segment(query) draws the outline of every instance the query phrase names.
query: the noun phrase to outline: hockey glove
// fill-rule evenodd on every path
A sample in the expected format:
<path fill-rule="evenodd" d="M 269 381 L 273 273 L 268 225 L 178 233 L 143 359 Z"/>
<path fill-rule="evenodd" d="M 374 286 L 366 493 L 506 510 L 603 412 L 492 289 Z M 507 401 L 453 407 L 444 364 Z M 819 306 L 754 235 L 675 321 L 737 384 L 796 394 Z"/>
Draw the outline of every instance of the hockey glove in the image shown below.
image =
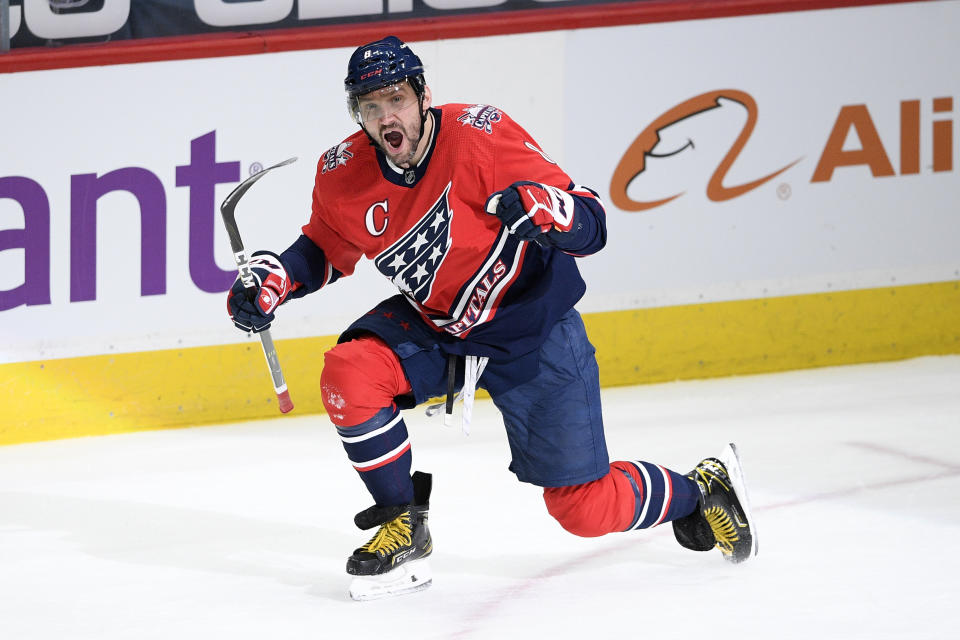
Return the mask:
<path fill-rule="evenodd" d="M 278 256 L 270 251 L 257 251 L 252 254 L 249 265 L 257 286 L 248 292 L 238 276 L 227 296 L 228 312 L 236 327 L 247 332 L 259 332 L 269 328 L 274 318 L 274 310 L 286 300 L 292 288 L 292 283 Z"/>
<path fill-rule="evenodd" d="M 532 182 L 522 181 L 514 183 L 504 190 L 493 194 L 486 201 L 485 208 L 488 213 L 497 216 L 509 232 L 526 241 L 536 241 L 543 245 L 553 244 L 550 232 L 567 233 L 574 225 L 574 202 L 572 196 L 566 192 L 553 186 Z"/>

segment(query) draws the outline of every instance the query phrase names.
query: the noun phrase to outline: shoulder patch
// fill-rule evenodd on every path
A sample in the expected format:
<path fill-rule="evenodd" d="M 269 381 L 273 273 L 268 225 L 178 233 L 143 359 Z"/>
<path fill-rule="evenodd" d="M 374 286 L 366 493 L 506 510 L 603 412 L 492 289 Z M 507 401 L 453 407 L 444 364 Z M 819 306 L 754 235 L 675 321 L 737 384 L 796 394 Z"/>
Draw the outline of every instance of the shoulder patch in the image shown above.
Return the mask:
<path fill-rule="evenodd" d="M 343 142 L 326 151 L 322 157 L 322 168 L 321 173 L 324 174 L 335 169 L 340 166 L 346 164 L 348 160 L 354 157 L 353 153 L 347 150 L 352 144 L 352 142 Z"/>
<path fill-rule="evenodd" d="M 493 134 L 493 125 L 499 122 L 502 118 L 503 113 L 500 109 L 487 105 L 478 104 L 462 109 L 463 113 L 456 119 L 464 126 L 471 126 L 488 134 Z"/>

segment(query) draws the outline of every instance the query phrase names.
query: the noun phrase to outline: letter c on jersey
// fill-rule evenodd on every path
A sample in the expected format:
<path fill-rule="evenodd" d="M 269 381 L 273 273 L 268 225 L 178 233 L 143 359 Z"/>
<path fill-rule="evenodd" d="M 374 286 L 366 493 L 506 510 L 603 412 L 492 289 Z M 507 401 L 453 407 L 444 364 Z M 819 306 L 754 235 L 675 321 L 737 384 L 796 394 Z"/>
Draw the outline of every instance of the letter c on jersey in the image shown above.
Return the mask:
<path fill-rule="evenodd" d="M 389 223 L 388 216 L 388 199 L 372 204 L 367 210 L 365 217 L 365 223 L 367 231 L 373 236 L 379 236 L 384 233 Z M 383 209 L 382 220 L 382 226 L 378 229 L 376 223 L 376 211 L 379 207 Z"/>

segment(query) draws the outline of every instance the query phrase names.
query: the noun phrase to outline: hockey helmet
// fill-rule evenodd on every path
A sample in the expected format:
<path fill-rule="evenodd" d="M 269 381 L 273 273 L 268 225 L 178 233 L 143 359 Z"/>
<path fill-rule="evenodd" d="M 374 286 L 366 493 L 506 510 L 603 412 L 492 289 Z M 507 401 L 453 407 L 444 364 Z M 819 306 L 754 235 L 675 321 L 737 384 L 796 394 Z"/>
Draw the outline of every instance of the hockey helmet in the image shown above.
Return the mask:
<path fill-rule="evenodd" d="M 358 47 L 351 56 L 348 65 L 348 72 L 344 82 L 345 91 L 350 99 L 374 90 L 394 84 L 407 79 L 418 97 L 422 95 L 425 82 L 423 76 L 424 69 L 420 58 L 403 42 L 395 36 L 387 36 L 386 38 Z"/>

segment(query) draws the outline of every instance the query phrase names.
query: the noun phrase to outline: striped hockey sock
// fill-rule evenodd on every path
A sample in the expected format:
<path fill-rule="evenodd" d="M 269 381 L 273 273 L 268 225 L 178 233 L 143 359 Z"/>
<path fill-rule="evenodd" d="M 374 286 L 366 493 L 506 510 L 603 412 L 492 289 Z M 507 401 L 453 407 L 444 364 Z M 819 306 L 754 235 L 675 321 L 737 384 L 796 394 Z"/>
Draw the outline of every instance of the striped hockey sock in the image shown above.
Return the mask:
<path fill-rule="evenodd" d="M 700 494 L 695 482 L 686 477 L 659 465 L 641 461 L 618 461 L 611 464 L 612 472 L 619 472 L 629 480 L 634 496 L 634 512 L 630 523 L 624 530 L 648 528 L 688 515 L 696 508 Z"/>
<path fill-rule="evenodd" d="M 410 474 L 412 455 L 406 427 L 399 410 L 395 405 L 379 411 L 371 418 L 357 425 L 337 428 L 347 454 L 377 505 L 383 506 L 407 504 L 413 500 L 413 486 Z"/>

